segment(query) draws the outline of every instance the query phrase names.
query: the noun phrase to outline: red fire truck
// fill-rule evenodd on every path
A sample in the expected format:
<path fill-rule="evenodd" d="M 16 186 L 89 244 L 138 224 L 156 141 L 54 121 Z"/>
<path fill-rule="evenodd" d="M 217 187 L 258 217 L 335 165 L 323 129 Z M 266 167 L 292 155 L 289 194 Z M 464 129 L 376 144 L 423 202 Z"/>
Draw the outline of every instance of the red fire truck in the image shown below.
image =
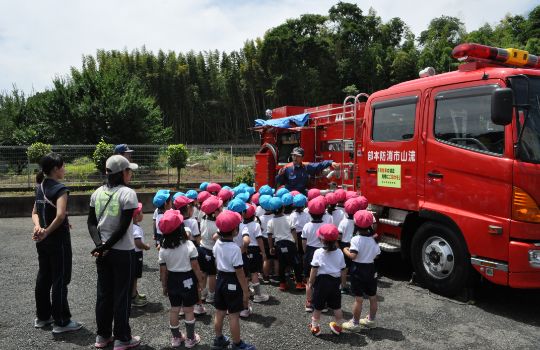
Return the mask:
<path fill-rule="evenodd" d="M 304 148 L 306 162 L 329 159 L 341 164 L 340 168 L 314 178 L 310 186 L 331 190 L 337 188 L 359 191 L 369 199 L 371 209 L 377 217 L 376 229 L 382 251 L 397 252 L 412 263 L 417 279 L 426 287 L 439 293 L 451 295 L 460 291 L 473 274 L 471 266 L 486 279 L 494 283 L 519 288 L 540 288 L 540 58 L 521 50 L 495 48 L 477 44 L 462 44 L 453 49 L 453 56 L 463 62 L 456 71 L 437 75 L 432 68 L 423 70 L 419 79 L 398 84 L 370 95 L 362 94 L 347 97 L 343 103 L 314 107 L 286 106 L 272 110 L 272 119 L 254 129 L 261 133 L 261 147 L 256 156 L 256 187 L 265 184 L 275 185 L 275 176 L 280 168 L 289 163 L 291 150 L 298 145 Z M 297 123 L 299 115 L 306 118 L 304 125 Z"/>

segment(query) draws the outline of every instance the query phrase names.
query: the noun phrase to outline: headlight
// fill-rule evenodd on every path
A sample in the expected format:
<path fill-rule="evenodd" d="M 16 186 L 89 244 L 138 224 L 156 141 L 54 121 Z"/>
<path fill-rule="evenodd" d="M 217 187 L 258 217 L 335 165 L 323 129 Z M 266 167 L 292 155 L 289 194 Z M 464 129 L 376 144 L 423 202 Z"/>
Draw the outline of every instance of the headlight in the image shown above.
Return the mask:
<path fill-rule="evenodd" d="M 529 253 L 529 262 L 532 267 L 540 268 L 540 250 L 529 250 L 528 255 Z"/>

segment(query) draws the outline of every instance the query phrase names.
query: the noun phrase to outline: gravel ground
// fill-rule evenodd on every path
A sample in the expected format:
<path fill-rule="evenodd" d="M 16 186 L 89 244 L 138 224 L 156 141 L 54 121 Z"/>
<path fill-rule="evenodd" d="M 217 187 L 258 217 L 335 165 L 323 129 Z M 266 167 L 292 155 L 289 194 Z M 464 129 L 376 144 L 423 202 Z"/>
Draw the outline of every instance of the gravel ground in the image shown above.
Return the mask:
<path fill-rule="evenodd" d="M 323 317 L 323 334 L 317 338 L 312 336 L 307 328 L 310 316 L 303 311 L 304 295 L 294 292 L 281 292 L 274 286 L 263 286 L 264 291 L 273 297 L 267 304 L 254 304 L 254 314 L 248 319 L 241 322 L 243 339 L 256 345 L 258 349 L 348 349 L 360 346 L 369 349 L 540 349 L 540 295 L 539 291 L 513 290 L 485 283 L 474 289 L 475 303 L 463 303 L 456 299 L 445 299 L 408 283 L 411 275 L 409 268 L 394 255 L 384 255 L 380 258 L 379 303 L 378 328 L 333 336 L 326 324 L 333 319 L 329 314 Z M 96 328 L 94 314 L 96 275 L 93 259 L 88 255 L 93 246 L 86 230 L 86 217 L 72 217 L 73 272 L 69 295 L 73 319 L 84 323 L 84 328 L 79 332 L 53 337 L 50 328 L 41 330 L 33 328 L 34 310 L 34 285 L 37 268 L 37 255 L 30 236 L 32 226 L 30 218 L 0 219 L 0 276 L 1 286 L 0 349 L 93 349 Z M 145 253 L 145 267 L 139 290 L 147 295 L 150 302 L 146 307 L 132 310 L 131 326 L 134 335 L 140 335 L 143 341 L 142 349 L 165 349 L 169 347 L 170 334 L 168 327 L 168 299 L 162 296 L 159 281 L 156 250 Z M 197 319 L 196 330 L 202 337 L 199 349 L 209 349 L 213 336 L 212 315 L 214 311 L 213 306 L 207 306 L 209 315 Z M 352 296 L 343 296 L 343 305 L 346 318 L 351 317 Z M 148 241 L 150 237 L 151 218 L 147 214 L 143 226 Z"/>

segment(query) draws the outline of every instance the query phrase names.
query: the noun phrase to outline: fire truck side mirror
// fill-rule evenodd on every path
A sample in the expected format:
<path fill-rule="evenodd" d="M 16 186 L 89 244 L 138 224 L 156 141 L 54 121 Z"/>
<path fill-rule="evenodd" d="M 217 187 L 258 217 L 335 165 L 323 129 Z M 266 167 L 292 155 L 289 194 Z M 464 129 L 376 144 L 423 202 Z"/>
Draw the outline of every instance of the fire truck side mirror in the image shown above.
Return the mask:
<path fill-rule="evenodd" d="M 492 92 L 491 109 L 491 118 L 493 123 L 497 125 L 502 125 L 502 126 L 510 124 L 512 120 L 513 104 L 513 93 L 512 89 L 508 88 L 497 88 Z"/>

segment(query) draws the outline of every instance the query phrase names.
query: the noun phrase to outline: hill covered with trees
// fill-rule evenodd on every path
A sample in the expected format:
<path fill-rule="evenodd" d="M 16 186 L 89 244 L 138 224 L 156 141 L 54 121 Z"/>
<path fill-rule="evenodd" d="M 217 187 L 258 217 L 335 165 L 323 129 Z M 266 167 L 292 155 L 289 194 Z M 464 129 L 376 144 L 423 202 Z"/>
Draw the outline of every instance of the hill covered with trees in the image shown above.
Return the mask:
<path fill-rule="evenodd" d="M 330 103 L 341 103 L 345 95 L 357 92 L 372 92 L 402 81 L 416 78 L 420 69 L 431 65 L 439 72 L 454 70 L 458 63 L 450 55 L 453 47 L 462 42 L 474 42 L 501 47 L 513 47 L 527 50 L 534 54 L 540 54 L 540 5 L 526 15 L 507 15 L 495 25 L 486 24 L 477 30 L 469 32 L 458 18 L 444 16 L 433 19 L 417 38 L 400 18 L 393 18 L 384 23 L 372 8 L 365 12 L 355 4 L 340 2 L 330 8 L 327 15 L 308 14 L 295 18 L 267 31 L 263 38 L 246 41 L 243 47 L 234 52 L 192 52 L 182 53 L 170 51 L 149 52 L 144 48 L 127 51 L 99 51 L 94 55 L 84 56 L 81 69 L 72 68 L 68 75 L 54 80 L 50 89 L 27 96 L 16 89 L 0 96 L 0 145 L 26 145 L 38 141 L 57 144 L 96 144 L 102 137 L 109 143 L 126 142 L 133 144 L 178 142 L 191 144 L 251 141 L 253 136 L 247 131 L 255 118 L 263 116 L 265 109 L 286 105 L 313 106 Z"/>

